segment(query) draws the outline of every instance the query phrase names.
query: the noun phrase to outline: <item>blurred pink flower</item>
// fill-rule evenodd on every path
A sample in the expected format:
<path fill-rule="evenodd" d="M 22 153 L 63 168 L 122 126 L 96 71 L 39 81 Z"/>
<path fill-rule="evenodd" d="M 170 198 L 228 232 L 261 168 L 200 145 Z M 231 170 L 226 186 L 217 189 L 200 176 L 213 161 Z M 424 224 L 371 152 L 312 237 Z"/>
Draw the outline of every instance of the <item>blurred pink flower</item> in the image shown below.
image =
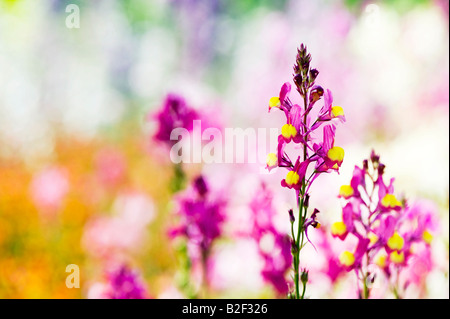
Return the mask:
<path fill-rule="evenodd" d="M 272 204 L 273 195 L 263 183 L 254 196 L 250 204 L 252 212 L 252 230 L 251 235 L 258 245 L 259 249 L 258 253 L 263 260 L 263 267 L 261 271 L 262 276 L 266 282 L 271 284 L 279 295 L 285 295 L 289 290 L 288 281 L 285 276 L 292 264 L 291 243 L 289 236 L 278 231 L 274 226 L 273 220 L 276 214 L 275 209 Z"/>
<path fill-rule="evenodd" d="M 95 165 L 96 163 L 96 171 L 100 180 L 104 186 L 108 187 L 117 183 L 123 179 L 125 172 L 126 168 L 126 164 L 124 156 L 119 152 L 115 150 L 109 149 L 105 149 L 100 151 L 97 155 Z"/>
<path fill-rule="evenodd" d="M 152 201 L 145 193 L 133 192 L 121 196 L 117 198 L 114 204 L 112 216 L 97 216 L 93 218 L 86 224 L 82 242 L 87 251 L 95 255 L 106 256 L 114 252 L 135 251 L 141 247 L 146 236 L 147 227 L 154 217 L 154 206 Z"/>
<path fill-rule="evenodd" d="M 69 183 L 67 171 L 63 168 L 54 166 L 55 167 L 50 167 L 43 170 L 33 177 L 30 189 L 32 198 L 36 206 L 41 209 L 44 214 L 52 213 L 61 208 L 64 199 L 69 190 Z"/>

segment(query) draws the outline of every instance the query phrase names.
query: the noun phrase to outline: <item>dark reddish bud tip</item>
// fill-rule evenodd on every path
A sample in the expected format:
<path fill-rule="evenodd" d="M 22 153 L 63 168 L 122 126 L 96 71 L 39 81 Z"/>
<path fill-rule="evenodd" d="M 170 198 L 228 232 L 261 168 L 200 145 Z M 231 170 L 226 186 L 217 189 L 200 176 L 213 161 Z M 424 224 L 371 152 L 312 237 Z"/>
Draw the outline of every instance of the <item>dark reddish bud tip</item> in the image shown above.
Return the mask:
<path fill-rule="evenodd" d="M 323 95 L 324 94 L 324 90 L 321 86 L 317 86 L 313 88 L 310 93 L 310 98 L 309 96 L 310 103 L 314 103 L 320 99 Z"/>
<path fill-rule="evenodd" d="M 294 214 L 292 209 L 289 209 L 289 213 L 290 221 L 291 223 L 295 222 L 295 219 Z"/>
<path fill-rule="evenodd" d="M 309 203 L 310 195 L 307 193 L 305 196 L 304 202 L 304 206 L 307 207 L 309 207 Z"/>
<path fill-rule="evenodd" d="M 319 73 L 320 72 L 316 69 L 311 69 L 310 72 L 310 78 L 311 82 L 314 82 L 317 77 Z"/>
<path fill-rule="evenodd" d="M 368 169 L 368 161 L 366 158 L 363 162 L 363 167 L 366 172 Z"/>
<path fill-rule="evenodd" d="M 383 175 L 384 173 L 385 165 L 381 163 L 379 163 L 378 170 L 378 175 Z"/>
<path fill-rule="evenodd" d="M 374 164 L 378 164 L 379 162 L 380 156 L 375 153 L 373 149 L 371 152 L 370 158 L 371 160 Z"/>

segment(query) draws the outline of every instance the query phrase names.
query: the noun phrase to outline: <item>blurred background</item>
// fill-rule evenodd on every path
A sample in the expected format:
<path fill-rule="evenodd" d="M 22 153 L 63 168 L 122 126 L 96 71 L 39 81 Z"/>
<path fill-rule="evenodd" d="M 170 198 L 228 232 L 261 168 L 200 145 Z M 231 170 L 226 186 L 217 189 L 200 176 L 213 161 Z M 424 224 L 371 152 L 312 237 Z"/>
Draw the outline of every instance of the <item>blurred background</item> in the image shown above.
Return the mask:
<path fill-rule="evenodd" d="M 448 298 L 449 120 L 449 2 L 444 0 L 315 1 L 223 0 L 99 0 L 95 1 L 55 0 L 0 0 L 0 298 L 95 298 L 105 281 L 105 271 L 122 262 L 137 271 L 151 298 L 184 297 L 177 287 L 178 263 L 174 246 L 167 233 L 173 222 L 174 199 L 170 189 L 173 170 L 167 150 L 152 139 L 157 124 L 147 118 L 162 107 L 166 93 L 180 93 L 193 108 L 210 115 L 221 127 L 259 128 L 282 127 L 283 114 L 267 111 L 268 99 L 277 95 L 283 82 L 291 81 L 297 47 L 304 42 L 312 56 L 312 66 L 320 71 L 316 83 L 332 91 L 335 104 L 344 107 L 347 122 L 338 128 L 336 140 L 346 151 L 341 173 L 321 177 L 313 187 L 310 207 L 321 209 L 321 222 L 326 226 L 338 218 L 341 208 L 337 196 L 340 184 L 348 184 L 354 168 L 375 149 L 386 166 L 386 177 L 395 177 L 395 190 L 413 200 L 423 200 L 433 206 L 441 223 L 432 247 L 434 267 L 426 279 L 426 292 L 421 297 Z M 275 296 L 259 275 L 261 264 L 254 242 L 245 236 L 238 236 L 246 226 L 247 206 L 262 180 L 273 192 L 278 214 L 276 221 L 281 230 L 288 230 L 287 209 L 296 204 L 291 192 L 278 186 L 284 172 L 267 175 L 259 173 L 264 163 L 249 164 L 185 164 L 186 174 L 191 177 L 201 172 L 209 178 L 213 187 L 223 191 L 228 198 L 227 219 L 224 235 L 215 247 L 215 266 L 211 281 L 211 297 L 263 298 Z M 310 298 L 349 297 L 344 284 L 331 291 L 317 275 L 308 291 Z M 81 289 L 67 289 L 65 267 L 71 263 L 80 266 Z M 76 3 L 80 12 L 80 28 L 66 27 L 67 7 Z M 319 264 L 318 252 L 312 249 L 307 253 Z"/>

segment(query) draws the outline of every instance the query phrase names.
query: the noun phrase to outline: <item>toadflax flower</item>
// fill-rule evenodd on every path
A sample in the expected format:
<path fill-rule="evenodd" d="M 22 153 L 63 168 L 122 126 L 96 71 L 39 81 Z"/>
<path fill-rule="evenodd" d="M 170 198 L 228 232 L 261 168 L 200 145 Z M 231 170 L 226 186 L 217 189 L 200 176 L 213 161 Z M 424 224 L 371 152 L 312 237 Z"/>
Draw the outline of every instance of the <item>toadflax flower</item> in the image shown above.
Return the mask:
<path fill-rule="evenodd" d="M 342 221 L 335 222 L 331 227 L 331 232 L 334 237 L 344 240 L 349 236 L 356 238 L 358 243 L 354 251 L 344 251 L 340 253 L 339 258 L 340 264 L 348 271 L 354 271 L 363 289 L 358 288 L 360 297 L 366 298 L 370 297 L 370 288 L 368 284 L 374 274 L 369 271 L 374 266 L 378 267 L 389 281 L 393 292 L 397 297 L 401 296 L 401 290 L 411 282 L 407 279 L 400 287 L 399 278 L 402 272 L 408 268 L 408 263 L 417 258 L 417 251 L 429 251 L 433 233 L 437 229 L 431 211 L 415 205 L 410 206 L 407 202 L 399 199 L 395 193 L 393 185 L 393 177 L 387 185 L 384 181 L 385 165 L 379 162 L 379 156 L 372 151 L 371 158 L 363 161 L 363 168 L 355 166 L 352 179 L 349 185 L 344 185 L 340 188 L 339 195 L 345 203 L 342 212 Z M 425 252 L 420 256 L 427 256 Z"/>
<path fill-rule="evenodd" d="M 270 170 L 277 166 L 287 170 L 285 178 L 281 180 L 281 186 L 290 189 L 294 189 L 298 206 L 297 231 L 292 227 L 291 238 L 293 245 L 292 253 L 293 257 L 295 293 L 290 294 L 296 298 L 304 298 L 305 288 L 301 294 L 299 289 L 300 277 L 300 252 L 304 245 L 304 240 L 309 240 L 306 235 L 309 226 L 319 225 L 315 219 L 318 211 L 314 211 L 308 220 L 308 209 L 309 189 L 313 182 L 320 174 L 339 171 L 344 159 L 344 149 L 335 144 L 336 123 L 346 122 L 343 107 L 333 105 L 333 97 L 330 90 L 325 90 L 320 86 L 315 84 L 319 71 L 310 67 L 311 57 L 303 43 L 298 50 L 294 67 L 293 81 L 300 96 L 300 104 L 294 103 L 289 96 L 291 92 L 291 85 L 288 81 L 282 85 L 279 95 L 269 99 L 269 112 L 277 108 L 285 114 L 286 121 L 281 127 L 278 139 L 277 153 L 268 154 L 266 168 Z M 288 154 L 286 146 L 292 143 L 299 145 L 301 150 Z M 324 103 L 319 112 L 315 112 L 316 116 L 311 112 L 323 97 Z M 323 133 L 321 137 L 318 128 L 323 125 Z M 310 166 L 314 168 L 309 177 L 308 172 Z M 302 281 L 304 289 L 307 281 Z"/>

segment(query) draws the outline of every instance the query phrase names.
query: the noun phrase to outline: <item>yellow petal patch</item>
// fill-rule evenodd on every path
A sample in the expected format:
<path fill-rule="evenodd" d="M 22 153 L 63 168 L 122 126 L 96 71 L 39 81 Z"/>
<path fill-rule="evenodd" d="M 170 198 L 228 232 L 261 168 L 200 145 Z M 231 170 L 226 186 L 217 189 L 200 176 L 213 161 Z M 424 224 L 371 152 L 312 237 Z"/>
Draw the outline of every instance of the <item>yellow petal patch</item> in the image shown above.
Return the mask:
<path fill-rule="evenodd" d="M 384 254 L 378 254 L 375 258 L 375 264 L 379 266 L 380 268 L 384 268 L 386 266 L 387 256 Z"/>
<path fill-rule="evenodd" d="M 346 266 L 349 267 L 353 265 L 355 261 L 355 257 L 354 257 L 353 253 L 352 253 L 348 251 L 345 251 L 341 253 L 339 257 L 339 260 L 341 264 Z"/>
<path fill-rule="evenodd" d="M 394 263 L 400 264 L 404 262 L 404 254 L 403 252 L 399 253 L 397 251 L 393 251 L 390 255 L 390 260 Z"/>
<path fill-rule="evenodd" d="M 344 111 L 342 107 L 338 106 L 333 106 L 331 110 L 331 112 L 333 116 L 333 117 L 344 116 Z"/>
<path fill-rule="evenodd" d="M 287 174 L 286 178 L 285 180 L 288 185 L 291 186 L 298 183 L 300 178 L 296 171 L 289 171 Z"/>
<path fill-rule="evenodd" d="M 281 105 L 279 97 L 272 97 L 271 99 L 270 97 L 269 104 L 269 108 L 275 107 L 279 107 Z"/>
<path fill-rule="evenodd" d="M 433 236 L 429 231 L 425 230 L 422 235 L 422 239 L 426 242 L 424 243 L 430 244 L 433 239 Z"/>
<path fill-rule="evenodd" d="M 386 194 L 383 198 L 381 202 L 381 203 L 384 207 L 388 207 L 393 208 L 398 206 L 402 206 L 401 202 L 396 199 L 395 195 L 391 194 Z"/>
<path fill-rule="evenodd" d="M 341 162 L 343 161 L 344 157 L 344 149 L 340 147 L 336 146 L 329 150 L 327 154 L 328 158 L 332 160 L 332 161 Z"/>
<path fill-rule="evenodd" d="M 347 198 L 351 197 L 354 193 L 354 192 L 353 188 L 349 185 L 342 185 L 340 188 L 339 195 L 345 198 Z"/>
<path fill-rule="evenodd" d="M 387 244 L 390 249 L 395 250 L 400 250 L 402 249 L 404 245 L 404 241 L 403 237 L 396 232 L 388 239 L 388 240 Z"/>
<path fill-rule="evenodd" d="M 274 153 L 269 153 L 266 158 L 266 163 L 268 167 L 274 167 L 278 165 L 278 159 L 276 154 Z"/>
<path fill-rule="evenodd" d="M 291 124 L 284 124 L 281 129 L 281 133 L 284 138 L 288 139 L 297 135 L 297 131 L 295 127 Z"/>
<path fill-rule="evenodd" d="M 331 225 L 331 231 L 332 235 L 336 236 L 340 236 L 346 233 L 347 229 L 346 230 L 346 226 L 342 221 L 340 222 L 336 222 Z"/>

